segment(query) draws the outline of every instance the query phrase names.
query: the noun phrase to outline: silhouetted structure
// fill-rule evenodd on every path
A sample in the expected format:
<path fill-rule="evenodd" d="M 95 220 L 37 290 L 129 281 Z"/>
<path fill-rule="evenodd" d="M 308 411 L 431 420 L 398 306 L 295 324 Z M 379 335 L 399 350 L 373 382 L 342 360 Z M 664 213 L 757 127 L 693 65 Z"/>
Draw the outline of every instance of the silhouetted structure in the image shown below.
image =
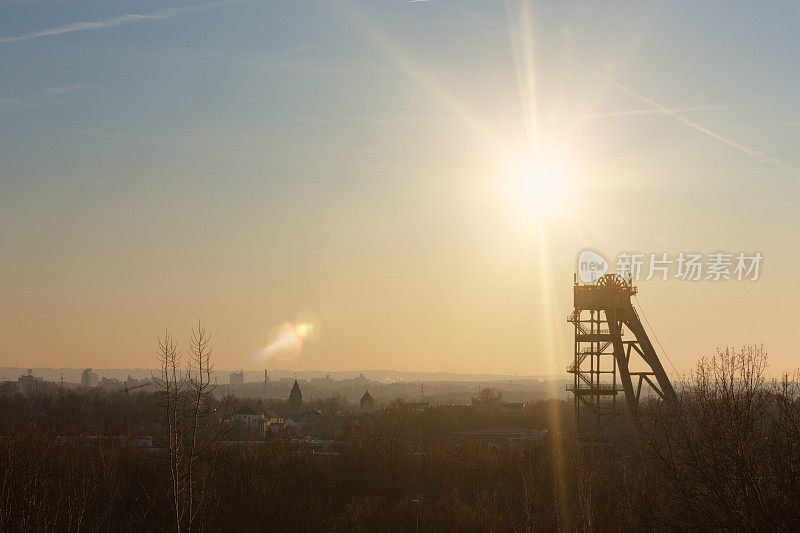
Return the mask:
<path fill-rule="evenodd" d="M 81 382 L 82 386 L 87 387 L 97 387 L 99 384 L 99 380 L 97 374 L 90 368 L 86 368 L 82 373 Z"/>
<path fill-rule="evenodd" d="M 229 381 L 230 385 L 244 385 L 244 371 L 239 371 L 237 372 L 231 372 L 230 374 Z"/>
<path fill-rule="evenodd" d="M 567 320 L 574 324 L 574 360 L 566 370 L 574 375 L 574 382 L 566 387 L 574 393 L 576 430 L 579 437 L 595 444 L 613 444 L 612 440 L 614 420 L 623 408 L 617 405 L 616 399 L 618 392 L 624 392 L 628 408 L 634 420 L 637 420 L 637 409 L 643 382 L 647 382 L 652 389 L 668 403 L 677 406 L 677 397 L 631 302 L 631 297 L 637 293 L 636 287 L 618 275 L 608 274 L 589 285 L 574 284 L 574 310 Z M 635 391 L 632 378 L 638 378 Z M 626 335 L 634 337 L 625 340 Z"/>
<path fill-rule="evenodd" d="M 374 409 L 374 399 L 367 390 L 360 400 L 360 408 L 361 412 L 372 412 Z"/>
<path fill-rule="evenodd" d="M 288 405 L 290 408 L 297 409 L 301 408 L 302 404 L 302 393 L 299 386 L 298 381 L 295 379 L 293 386 L 290 393 L 288 401 Z"/>
<path fill-rule="evenodd" d="M 18 382 L 19 392 L 24 396 L 30 395 L 39 390 L 43 382 L 42 378 L 38 378 L 33 375 L 33 370 L 28 368 L 27 374 L 24 374 L 19 377 Z"/>

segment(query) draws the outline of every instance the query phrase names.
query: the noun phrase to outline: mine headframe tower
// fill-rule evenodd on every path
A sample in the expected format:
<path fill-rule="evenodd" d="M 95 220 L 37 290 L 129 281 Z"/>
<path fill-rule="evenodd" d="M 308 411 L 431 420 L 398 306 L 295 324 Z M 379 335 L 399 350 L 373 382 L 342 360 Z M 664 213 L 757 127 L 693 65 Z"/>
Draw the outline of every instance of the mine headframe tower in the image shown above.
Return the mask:
<path fill-rule="evenodd" d="M 620 276 L 608 273 L 592 284 L 574 284 L 574 309 L 567 321 L 574 324 L 574 361 L 566 368 L 573 376 L 573 382 L 566 386 L 574 395 L 576 434 L 582 441 L 596 445 L 613 445 L 614 419 L 621 414 L 624 406 L 616 400 L 619 393 L 624 392 L 627 407 L 634 421 L 638 420 L 638 406 L 643 383 L 647 383 L 652 390 L 666 402 L 674 406 L 678 406 L 678 399 L 659 359 L 630 300 L 637 292 L 637 288 Z"/>

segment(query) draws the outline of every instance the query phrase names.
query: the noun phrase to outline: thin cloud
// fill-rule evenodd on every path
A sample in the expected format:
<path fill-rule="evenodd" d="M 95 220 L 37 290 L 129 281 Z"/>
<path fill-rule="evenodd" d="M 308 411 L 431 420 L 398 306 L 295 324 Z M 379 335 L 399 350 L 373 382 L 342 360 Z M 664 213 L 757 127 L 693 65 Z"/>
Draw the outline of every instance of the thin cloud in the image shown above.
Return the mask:
<path fill-rule="evenodd" d="M 609 118 L 626 117 L 649 116 L 660 116 L 664 114 L 661 110 L 649 108 L 645 109 L 625 110 L 582 114 L 564 115 L 560 118 L 571 120 L 598 119 Z M 679 113 L 688 112 L 712 111 L 716 110 L 731 109 L 731 106 L 707 106 L 703 107 L 694 107 L 672 108 L 672 111 Z"/>
<path fill-rule="evenodd" d="M 81 83 L 72 85 L 45 88 L 39 91 L 23 97 L 15 98 L 0 98 L 0 113 L 7 111 L 42 107 L 50 104 L 60 96 L 71 93 L 77 92 L 87 87 L 96 86 L 100 84 L 88 83 Z"/>
<path fill-rule="evenodd" d="M 31 95 L 32 98 L 44 98 L 62 95 L 80 90 L 84 88 L 98 85 L 99 84 L 85 83 L 81 83 L 72 85 L 44 88 L 38 93 Z"/>
<path fill-rule="evenodd" d="M 167 9 L 158 11 L 148 14 L 128 14 L 95 21 L 86 21 L 73 23 L 54 28 L 36 31 L 16 36 L 0 38 L 0 43 L 8 43 L 54 36 L 81 31 L 105 29 L 135 22 L 158 20 L 166 20 L 179 14 L 214 9 L 220 7 L 248 3 L 253 0 L 240 0 L 236 1 L 204 4 L 202 5 Z"/>
<path fill-rule="evenodd" d="M 42 94 L 48 96 L 52 96 L 57 95 L 64 94 L 70 91 L 71 87 L 64 86 L 66 87 L 52 87 L 43 89 Z"/>
<path fill-rule="evenodd" d="M 336 121 L 332 119 L 317 118 L 311 117 L 306 117 L 297 119 L 298 121 L 315 123 L 328 124 L 332 124 Z"/>

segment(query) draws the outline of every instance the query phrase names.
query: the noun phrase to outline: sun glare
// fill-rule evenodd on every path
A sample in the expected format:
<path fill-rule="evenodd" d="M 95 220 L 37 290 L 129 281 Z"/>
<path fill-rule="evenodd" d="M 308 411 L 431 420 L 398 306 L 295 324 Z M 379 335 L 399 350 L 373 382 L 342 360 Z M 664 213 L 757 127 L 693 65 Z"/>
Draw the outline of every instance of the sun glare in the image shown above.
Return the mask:
<path fill-rule="evenodd" d="M 551 158 L 536 154 L 520 160 L 513 165 L 510 175 L 510 194 L 524 217 L 538 217 L 556 209 L 562 204 L 565 193 L 565 185 L 566 175 L 562 165 Z"/>

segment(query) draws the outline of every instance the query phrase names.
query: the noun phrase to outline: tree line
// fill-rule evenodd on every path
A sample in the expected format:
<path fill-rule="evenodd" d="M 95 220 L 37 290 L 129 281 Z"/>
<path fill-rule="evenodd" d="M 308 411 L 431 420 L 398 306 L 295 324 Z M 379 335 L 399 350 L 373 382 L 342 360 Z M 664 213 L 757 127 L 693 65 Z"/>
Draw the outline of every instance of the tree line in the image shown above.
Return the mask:
<path fill-rule="evenodd" d="M 796 530 L 800 519 L 800 382 L 795 374 L 773 380 L 766 377 L 767 355 L 760 346 L 723 351 L 702 360 L 680 388 L 681 411 L 674 411 L 655 399 L 642 404 L 632 454 L 620 458 L 580 444 L 571 436 L 571 407 L 567 402 L 547 401 L 536 404 L 525 421 L 549 426 L 550 437 L 540 442 L 522 442 L 496 454 L 473 443 L 456 446 L 448 437 L 452 428 L 491 421 L 493 413 L 439 410 L 418 413 L 397 405 L 348 428 L 336 453 L 319 454 L 286 438 L 277 438 L 268 446 L 219 446 L 225 435 L 224 413 L 233 405 L 210 394 L 210 338 L 199 328 L 183 360 L 168 337 L 162 339 L 162 388 L 157 393 L 65 395 L 60 400 L 50 393 L 26 398 L 7 390 L 0 395 L 0 530 L 148 530 L 413 531 L 579 531 L 691 529 Z M 160 444 L 157 452 L 137 447 L 122 439 L 81 440 L 82 435 L 136 435 L 144 427 L 152 430 Z"/>

